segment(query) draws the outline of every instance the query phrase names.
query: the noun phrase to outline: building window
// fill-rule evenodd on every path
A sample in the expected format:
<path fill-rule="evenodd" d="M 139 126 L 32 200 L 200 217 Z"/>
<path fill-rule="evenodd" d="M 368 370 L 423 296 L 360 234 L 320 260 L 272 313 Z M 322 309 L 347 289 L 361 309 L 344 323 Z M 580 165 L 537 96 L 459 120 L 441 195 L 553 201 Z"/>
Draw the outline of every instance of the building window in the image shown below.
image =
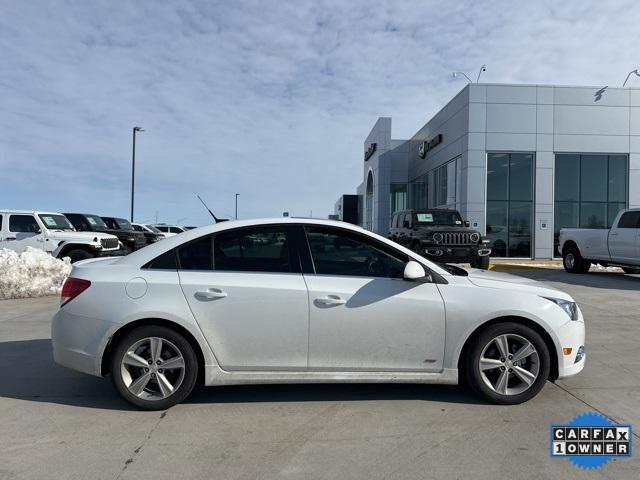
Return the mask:
<path fill-rule="evenodd" d="M 493 256 L 531 258 L 533 203 L 534 153 L 488 153 L 487 158 L 487 206 L 486 210 L 487 236 L 491 240 Z"/>
<path fill-rule="evenodd" d="M 427 177 L 428 176 L 424 175 L 410 182 L 410 196 L 411 208 L 416 209 L 420 209 L 427 208 L 427 196 L 428 192 L 427 183 Z"/>
<path fill-rule="evenodd" d="M 406 209 L 407 201 L 407 185 L 403 183 L 404 184 L 396 184 L 394 183 L 390 185 L 390 211 L 391 217 L 395 211 Z"/>
<path fill-rule="evenodd" d="M 373 220 L 374 188 L 374 182 L 373 173 L 370 171 L 368 175 L 366 188 L 365 199 L 365 224 L 364 228 L 369 230 L 373 230 Z"/>
<path fill-rule="evenodd" d="M 554 207 L 554 256 L 558 257 L 562 255 L 558 249 L 560 228 L 610 228 L 618 212 L 627 207 L 627 155 L 607 155 L 555 154 Z"/>

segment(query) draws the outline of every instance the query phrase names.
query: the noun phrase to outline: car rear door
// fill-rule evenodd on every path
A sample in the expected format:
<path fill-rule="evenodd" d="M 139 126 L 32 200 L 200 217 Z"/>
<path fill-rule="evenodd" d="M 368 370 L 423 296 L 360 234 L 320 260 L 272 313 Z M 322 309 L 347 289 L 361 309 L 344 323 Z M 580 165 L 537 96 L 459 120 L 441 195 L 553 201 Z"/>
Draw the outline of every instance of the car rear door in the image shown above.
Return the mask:
<path fill-rule="evenodd" d="M 192 241 L 177 250 L 181 287 L 194 315 L 222 368 L 226 370 L 289 370 L 306 369 L 308 346 L 308 293 L 301 271 L 297 249 L 289 226 L 277 225 L 265 225 L 227 230 Z"/>
<path fill-rule="evenodd" d="M 640 216 L 640 211 L 628 211 L 622 213 L 617 223 L 611 228 L 608 239 L 609 252 L 613 261 L 635 264 L 640 264 L 640 240 L 639 236 Z"/>
<path fill-rule="evenodd" d="M 445 312 L 443 300 L 436 284 L 407 281 L 401 278 L 408 256 L 366 235 L 336 227 L 310 225 L 305 227 L 313 271 L 304 274 L 309 291 L 310 324 L 309 337 L 309 366 L 310 370 L 353 371 L 441 371 L 443 363 L 445 332 Z"/>

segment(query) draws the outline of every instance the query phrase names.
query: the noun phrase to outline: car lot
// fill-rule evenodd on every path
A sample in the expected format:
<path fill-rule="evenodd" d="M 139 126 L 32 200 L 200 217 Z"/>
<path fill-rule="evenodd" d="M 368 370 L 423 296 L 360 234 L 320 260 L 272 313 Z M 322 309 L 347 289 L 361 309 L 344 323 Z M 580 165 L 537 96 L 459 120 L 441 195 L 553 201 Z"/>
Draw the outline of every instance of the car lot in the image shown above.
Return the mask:
<path fill-rule="evenodd" d="M 567 422 L 576 414 L 595 410 L 640 429 L 640 359 L 636 352 L 640 329 L 640 277 L 607 272 L 573 275 L 557 269 L 509 269 L 512 273 L 543 280 L 570 293 L 579 303 L 587 320 L 587 366 L 580 376 L 546 386 L 541 394 L 526 404 L 510 407 L 485 404 L 459 387 L 404 385 L 298 385 L 230 387 L 199 389 L 188 402 L 165 412 L 136 412 L 117 396 L 108 381 L 78 374 L 52 364 L 48 322 L 58 303 L 57 297 L 0 302 L 0 423 L 0 478 L 240 478 L 457 478 L 584 478 L 586 474 L 566 460 L 549 459 L 549 424 Z M 640 465 L 637 455 L 629 461 L 617 460 L 597 471 L 588 472 L 589 478 L 638 478 Z"/>

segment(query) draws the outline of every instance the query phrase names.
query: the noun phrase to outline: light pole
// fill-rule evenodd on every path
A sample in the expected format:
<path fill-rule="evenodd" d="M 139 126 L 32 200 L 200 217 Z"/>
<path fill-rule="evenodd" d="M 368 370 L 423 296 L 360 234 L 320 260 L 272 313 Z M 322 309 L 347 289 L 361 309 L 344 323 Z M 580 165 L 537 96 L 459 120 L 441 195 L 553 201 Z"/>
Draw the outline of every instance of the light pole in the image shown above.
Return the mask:
<path fill-rule="evenodd" d="M 135 166 L 136 144 L 136 132 L 144 132 L 143 128 L 134 125 L 133 130 L 132 155 L 132 167 L 131 190 L 131 208 L 130 221 L 133 222 L 134 220 L 134 203 L 135 181 Z"/>
<path fill-rule="evenodd" d="M 640 73 L 638 69 L 635 69 L 628 73 L 628 74 L 622 86 L 624 88 L 628 80 L 631 75 L 631 74 L 635 74 L 635 75 L 640 77 Z"/>
<path fill-rule="evenodd" d="M 238 198 L 240 194 L 239 193 L 235 193 L 235 218 L 237 221 L 238 217 Z"/>
<path fill-rule="evenodd" d="M 481 75 L 485 70 L 486 72 L 486 65 L 484 64 L 480 67 L 477 78 L 476 83 L 479 83 L 479 80 Z"/>
<path fill-rule="evenodd" d="M 458 77 L 460 75 L 464 76 L 468 81 L 470 83 L 472 83 L 472 80 L 463 72 L 454 72 L 453 71 L 452 76 L 454 79 Z"/>

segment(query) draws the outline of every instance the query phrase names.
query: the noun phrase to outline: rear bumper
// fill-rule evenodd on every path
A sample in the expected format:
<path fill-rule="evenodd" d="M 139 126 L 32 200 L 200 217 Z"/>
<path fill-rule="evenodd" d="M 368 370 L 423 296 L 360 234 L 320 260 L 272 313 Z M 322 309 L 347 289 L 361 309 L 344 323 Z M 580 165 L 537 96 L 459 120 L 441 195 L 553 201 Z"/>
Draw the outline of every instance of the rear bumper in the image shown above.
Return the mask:
<path fill-rule="evenodd" d="M 70 314 L 62 308 L 54 316 L 52 320 L 51 334 L 53 350 L 53 355 L 55 362 L 68 368 L 92 375 L 101 376 L 101 368 L 102 354 L 115 326 L 113 323 L 82 316 Z"/>

